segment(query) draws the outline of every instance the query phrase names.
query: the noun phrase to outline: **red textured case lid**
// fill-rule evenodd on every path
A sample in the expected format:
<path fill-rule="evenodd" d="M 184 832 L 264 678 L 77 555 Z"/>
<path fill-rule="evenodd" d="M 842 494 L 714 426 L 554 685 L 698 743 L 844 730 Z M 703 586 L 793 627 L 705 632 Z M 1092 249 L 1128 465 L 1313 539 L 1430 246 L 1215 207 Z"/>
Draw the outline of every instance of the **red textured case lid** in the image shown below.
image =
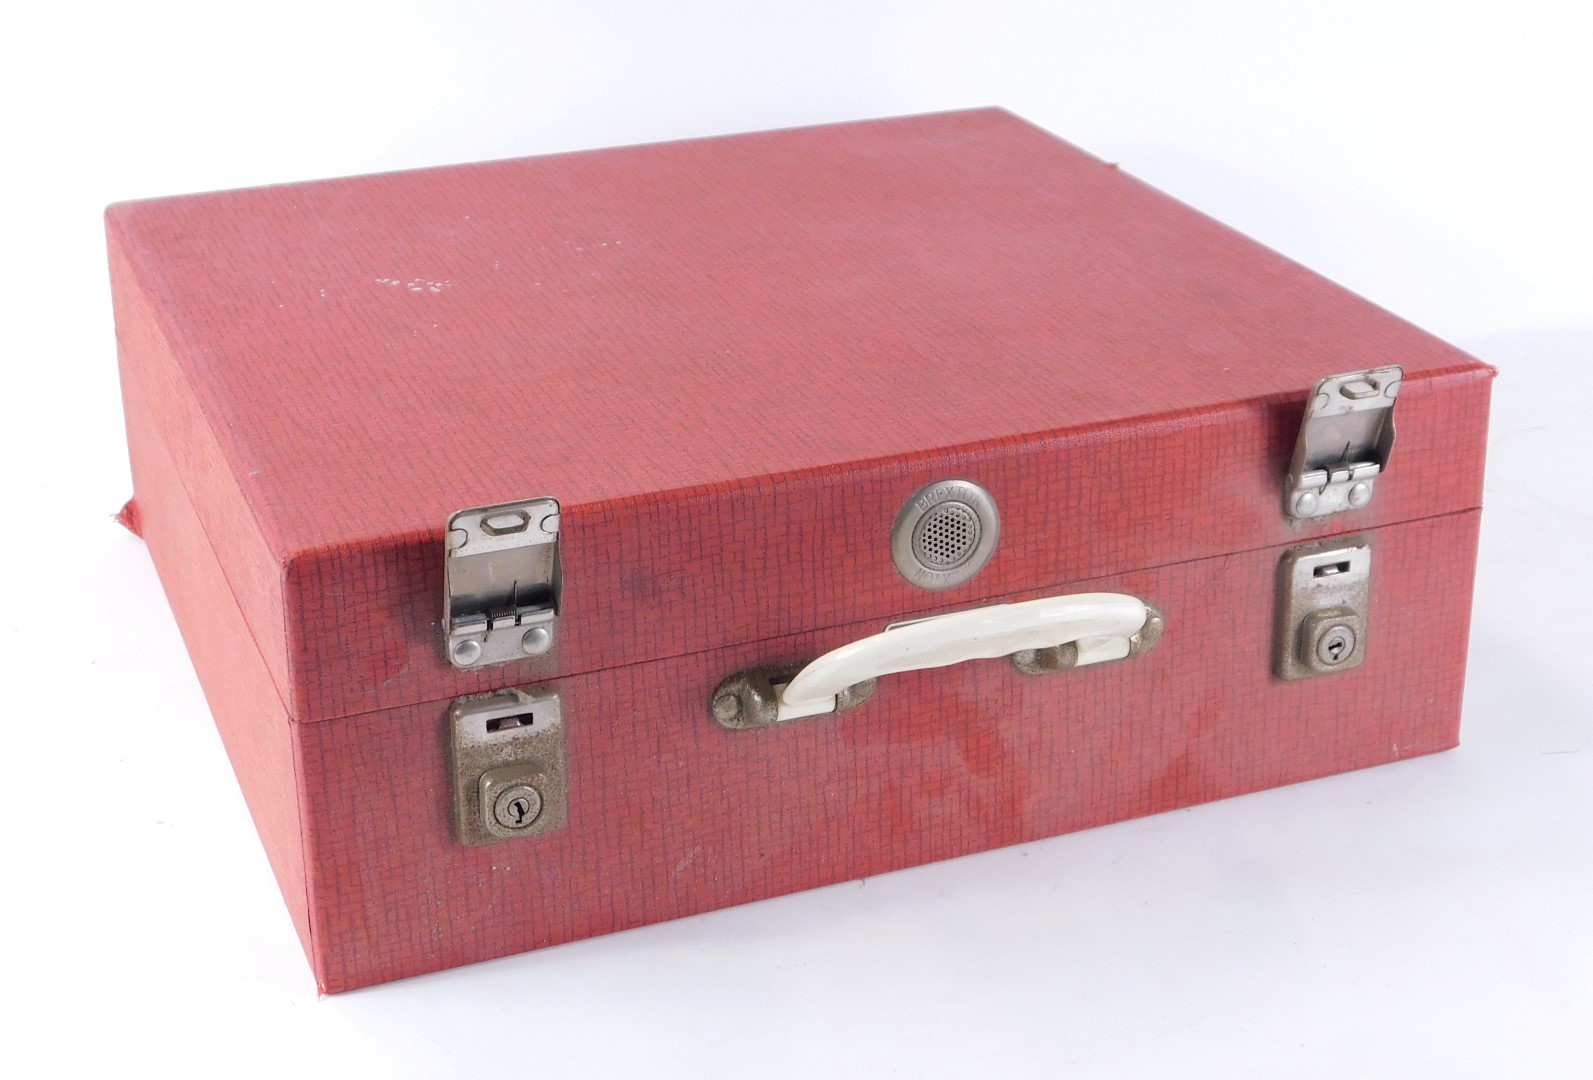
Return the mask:
<path fill-rule="evenodd" d="M 981 110 L 154 200 L 111 207 L 108 222 L 127 390 L 162 401 L 166 436 L 265 659 L 297 719 L 320 719 L 849 622 L 953 607 L 1057 582 L 1466 508 L 1480 503 L 1481 425 L 1487 369 L 1453 348 L 1007 113 Z M 454 672 L 441 651 L 442 523 L 458 508 L 545 494 L 562 501 L 565 611 L 555 654 L 478 674 Z M 1280 486 L 1307 389 L 1321 376 L 1387 362 L 1406 367 L 1394 461 L 1373 505 L 1355 517 L 1300 527 L 1282 514 Z M 981 481 L 1002 507 L 1003 544 L 974 583 L 940 594 L 908 586 L 890 562 L 888 532 L 900 503 L 922 483 L 959 474 Z"/>

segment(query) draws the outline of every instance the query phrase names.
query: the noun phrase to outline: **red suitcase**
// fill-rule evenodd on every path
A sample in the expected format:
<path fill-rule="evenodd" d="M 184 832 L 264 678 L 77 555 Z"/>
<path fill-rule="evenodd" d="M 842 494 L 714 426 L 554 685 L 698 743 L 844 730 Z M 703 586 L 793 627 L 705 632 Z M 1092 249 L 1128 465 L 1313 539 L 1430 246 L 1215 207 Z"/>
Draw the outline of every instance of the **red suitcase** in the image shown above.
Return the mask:
<path fill-rule="evenodd" d="M 1452 747 L 1458 735 L 1491 369 L 1400 320 L 1001 110 L 983 110 L 146 201 L 108 210 L 109 251 L 136 497 L 124 517 L 146 537 L 320 986 L 332 992 Z"/>

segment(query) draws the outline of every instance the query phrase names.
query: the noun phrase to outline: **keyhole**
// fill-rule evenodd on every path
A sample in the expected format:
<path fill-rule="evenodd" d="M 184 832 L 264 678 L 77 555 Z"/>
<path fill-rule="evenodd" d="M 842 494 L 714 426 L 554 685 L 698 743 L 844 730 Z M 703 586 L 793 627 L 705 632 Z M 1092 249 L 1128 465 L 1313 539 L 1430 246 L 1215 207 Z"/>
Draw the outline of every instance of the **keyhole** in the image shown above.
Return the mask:
<path fill-rule="evenodd" d="M 1355 633 L 1342 625 L 1331 628 L 1317 640 L 1316 654 L 1318 661 L 1325 666 L 1334 667 L 1347 662 L 1353 654 L 1356 647 L 1356 638 Z"/>
<path fill-rule="evenodd" d="M 522 783 L 500 793 L 492 806 L 491 815 L 498 827 L 513 830 L 524 829 L 532 825 L 542 812 L 543 802 L 539 792 Z"/>

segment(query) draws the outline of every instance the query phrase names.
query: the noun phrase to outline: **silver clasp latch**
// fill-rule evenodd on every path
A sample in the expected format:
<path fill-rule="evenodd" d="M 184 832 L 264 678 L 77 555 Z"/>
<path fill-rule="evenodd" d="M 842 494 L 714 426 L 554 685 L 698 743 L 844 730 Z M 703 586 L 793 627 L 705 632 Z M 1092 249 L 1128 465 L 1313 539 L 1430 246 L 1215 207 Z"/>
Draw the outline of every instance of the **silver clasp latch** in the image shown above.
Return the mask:
<path fill-rule="evenodd" d="M 1386 469 L 1394 440 L 1393 409 L 1403 376 L 1402 367 L 1392 365 L 1329 377 L 1316 384 L 1307 405 L 1285 485 L 1285 511 L 1295 519 L 1312 519 L 1366 506 L 1372 498 L 1375 479 Z"/>
<path fill-rule="evenodd" d="M 468 670 L 547 654 L 555 643 L 561 596 L 561 577 L 558 544 L 560 516 L 559 503 L 548 497 L 458 511 L 447 524 L 446 587 L 444 622 L 447 655 L 453 667 Z"/>

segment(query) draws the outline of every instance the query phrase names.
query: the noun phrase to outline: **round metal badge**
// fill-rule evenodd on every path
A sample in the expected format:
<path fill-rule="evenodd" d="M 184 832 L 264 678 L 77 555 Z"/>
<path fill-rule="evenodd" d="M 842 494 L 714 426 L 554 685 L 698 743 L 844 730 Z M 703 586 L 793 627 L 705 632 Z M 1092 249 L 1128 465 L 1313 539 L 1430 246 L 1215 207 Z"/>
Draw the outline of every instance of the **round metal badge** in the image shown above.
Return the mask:
<path fill-rule="evenodd" d="M 968 480 L 956 479 L 933 483 L 916 492 L 903 506 L 896 519 L 891 536 L 892 555 L 897 568 L 906 580 L 922 589 L 941 590 L 962 584 L 973 578 L 989 560 L 999 540 L 1000 520 L 994 501 L 985 489 Z"/>

